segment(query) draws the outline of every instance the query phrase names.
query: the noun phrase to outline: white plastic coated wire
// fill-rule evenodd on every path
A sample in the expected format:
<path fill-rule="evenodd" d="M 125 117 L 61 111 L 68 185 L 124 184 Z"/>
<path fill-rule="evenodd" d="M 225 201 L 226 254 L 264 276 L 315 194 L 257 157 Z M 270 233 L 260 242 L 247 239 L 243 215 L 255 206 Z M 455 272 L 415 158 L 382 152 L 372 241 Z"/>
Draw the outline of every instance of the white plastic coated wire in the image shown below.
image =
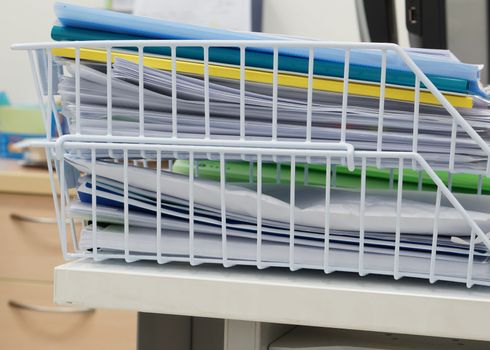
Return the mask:
<path fill-rule="evenodd" d="M 488 160 L 490 147 L 418 67 L 403 49 L 394 44 L 303 41 L 207 41 L 139 40 L 135 41 L 104 41 L 60 42 L 14 45 L 13 49 L 27 49 L 47 131 L 46 149 L 62 251 L 66 258 L 91 257 L 97 260 L 113 258 L 124 259 L 128 262 L 139 260 L 155 260 L 161 264 L 173 261 L 186 261 L 193 265 L 204 263 L 218 263 L 227 267 L 235 265 L 254 265 L 261 269 L 273 266 L 282 266 L 294 270 L 301 268 L 321 269 L 326 273 L 337 271 L 351 271 L 364 275 L 372 273 L 390 275 L 397 279 L 404 277 L 421 277 L 430 281 L 445 280 L 467 283 L 468 288 L 474 284 L 490 285 L 490 269 L 487 279 L 473 277 L 474 250 L 477 243 L 490 247 L 490 240 L 452 193 L 450 180 L 447 186 L 418 151 L 421 84 L 431 93 L 452 119 L 452 124 L 447 171 L 455 172 L 456 136 L 461 129 L 483 152 Z M 79 155 L 87 154 L 91 165 L 90 174 L 92 184 L 97 184 L 97 154 L 102 150 L 123 167 L 124 231 L 121 252 L 103 251 L 98 248 L 98 217 L 97 186 L 92 186 L 91 217 L 85 224 L 85 228 L 92 231 L 92 250 L 81 250 L 78 246 L 73 220 L 67 213 L 71 201 L 66 170 L 66 156 L 75 152 Z M 426 174 L 436 187 L 436 196 L 430 262 L 425 271 L 411 271 L 400 252 L 402 235 L 401 226 L 404 186 L 403 173 L 408 163 L 419 172 L 418 190 L 422 190 L 422 173 Z M 355 49 L 377 50 L 381 53 L 379 89 L 379 107 L 375 151 L 356 149 L 348 141 L 350 54 Z M 366 252 L 364 215 L 366 203 L 367 179 L 367 167 L 373 163 L 379 168 L 384 167 L 382 160 L 391 160 L 398 173 L 396 191 L 394 187 L 394 172 L 390 171 L 390 187 L 396 192 L 396 227 L 394 233 L 393 265 L 390 269 L 373 266 Z M 296 263 L 295 198 L 297 180 L 296 163 L 305 163 L 303 183 L 308 184 L 309 162 L 325 165 L 325 212 L 322 263 L 312 266 Z M 226 163 L 229 158 L 250 160 L 250 183 L 256 183 L 257 200 L 256 209 L 256 240 L 255 259 L 235 259 L 229 255 L 226 192 Z M 340 133 L 337 142 L 313 141 L 312 132 L 314 121 L 313 106 L 315 49 L 335 48 L 344 50 L 342 99 L 339 124 Z M 411 149 L 396 152 L 383 150 L 387 56 L 389 52 L 396 54 L 414 74 L 413 132 Z M 331 189 L 336 187 L 336 167 L 340 164 L 346 164 L 349 170 L 360 169 L 358 259 L 348 266 L 335 265 L 336 250 L 332 248 L 330 221 Z M 289 165 L 290 200 L 288 257 L 286 262 L 264 260 L 263 221 L 262 214 L 263 164 L 272 160 L 277 162 L 277 181 L 281 182 L 281 162 Z M 280 52 L 281 48 L 304 48 L 309 52 L 306 93 L 305 140 L 288 140 L 279 138 L 280 114 L 278 109 Z M 210 49 L 218 47 L 237 50 L 239 57 L 239 138 L 232 139 L 213 134 L 210 92 Z M 188 223 L 189 241 L 187 253 L 182 255 L 166 254 L 164 243 L 165 231 L 162 218 L 160 174 L 163 160 L 171 161 L 178 157 L 189 160 Z M 136 151 L 145 165 L 154 160 L 156 175 L 156 245 L 154 254 L 142 254 L 130 249 L 133 237 L 129 219 L 129 192 L 128 169 Z M 219 259 L 199 256 L 195 228 L 194 183 L 199 176 L 195 162 L 205 158 L 218 160 L 219 166 L 221 229 L 221 250 Z M 145 101 L 144 66 L 145 48 L 165 47 L 170 49 L 171 71 L 171 133 L 156 137 L 145 136 Z M 179 121 L 177 76 L 178 48 L 200 47 L 203 53 L 203 67 L 204 137 L 179 137 Z M 246 133 L 247 120 L 246 87 L 246 57 L 250 48 L 270 49 L 272 53 L 272 86 L 271 139 L 250 138 Z M 138 71 L 138 119 L 137 136 L 119 136 L 114 134 L 113 81 L 112 65 L 114 53 L 125 48 L 136 48 Z M 81 105 L 81 53 L 88 48 L 105 50 L 106 86 L 106 132 L 102 135 L 83 133 Z M 471 232 L 467 258 L 467 268 L 463 276 L 440 273 L 438 269 L 441 263 L 438 259 L 438 215 L 441 205 L 441 197 L 457 210 Z M 60 135 L 61 129 L 58 119 L 52 117 L 56 92 L 53 81 L 55 63 L 51 52 L 52 48 L 72 48 L 75 53 L 75 117 L 69 133 L 55 138 L 51 133 L 53 120 Z M 51 160 L 55 160 L 61 192 L 60 199 L 56 195 L 55 178 Z M 482 194 L 482 176 L 490 174 L 489 160 L 478 180 L 478 194 Z M 35 54 L 47 56 L 46 65 L 35 61 Z M 43 79 L 46 80 L 47 90 L 43 89 Z M 74 246 L 69 248 L 70 239 Z"/>

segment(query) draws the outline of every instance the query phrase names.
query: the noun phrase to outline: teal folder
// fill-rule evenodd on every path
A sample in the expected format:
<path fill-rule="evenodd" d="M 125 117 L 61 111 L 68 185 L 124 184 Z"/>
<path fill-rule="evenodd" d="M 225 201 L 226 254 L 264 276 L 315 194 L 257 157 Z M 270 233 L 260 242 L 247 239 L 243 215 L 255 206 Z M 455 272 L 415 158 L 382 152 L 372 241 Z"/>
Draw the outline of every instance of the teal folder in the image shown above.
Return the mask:
<path fill-rule="evenodd" d="M 52 29 L 51 36 L 53 40 L 60 41 L 115 40 L 141 40 L 150 38 L 123 34 L 55 25 Z M 442 91 L 461 93 L 472 93 L 469 89 L 469 84 L 468 80 L 428 75 L 432 82 Z M 361 66 L 351 64 L 349 74 L 350 79 L 365 81 L 380 82 L 380 69 Z M 236 50 L 227 48 L 210 48 L 209 53 L 209 59 L 214 62 L 239 65 L 239 55 Z M 336 77 L 343 77 L 344 63 L 327 62 L 315 60 L 314 73 L 318 75 Z M 273 65 L 271 54 L 247 50 L 245 60 L 247 66 L 268 69 L 272 69 Z M 279 58 L 278 65 L 280 70 L 307 74 L 307 63 L 304 59 L 292 57 Z M 408 86 L 414 86 L 414 75 L 410 72 L 397 71 L 392 69 L 387 69 L 386 82 L 390 84 Z M 194 47 L 181 47 L 176 50 L 177 57 L 202 60 L 203 56 L 202 48 Z M 171 56 L 170 47 L 147 47 L 143 51 L 153 54 Z M 136 48 L 125 48 L 131 50 L 136 50 Z"/>

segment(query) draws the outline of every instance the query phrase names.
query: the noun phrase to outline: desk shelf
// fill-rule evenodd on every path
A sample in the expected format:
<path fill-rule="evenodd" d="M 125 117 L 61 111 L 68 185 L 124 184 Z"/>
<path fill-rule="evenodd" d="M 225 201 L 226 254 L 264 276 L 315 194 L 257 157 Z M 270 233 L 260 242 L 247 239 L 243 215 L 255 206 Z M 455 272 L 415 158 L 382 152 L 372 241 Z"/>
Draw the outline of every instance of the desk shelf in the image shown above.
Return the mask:
<path fill-rule="evenodd" d="M 315 326 L 470 339 L 490 341 L 487 321 L 490 314 L 490 288 L 476 287 L 468 289 L 462 285 L 447 283 L 430 284 L 423 280 L 405 279 L 397 281 L 383 276 L 368 276 L 362 279 L 353 274 L 336 273 L 328 275 L 313 271 L 301 271 L 291 272 L 285 269 L 270 269 L 259 271 L 254 268 L 241 267 L 225 268 L 218 266 L 193 266 L 175 263 L 163 265 L 141 262 L 128 264 L 120 261 L 95 262 L 91 260 L 78 260 L 56 267 L 55 272 L 55 299 L 57 303 L 92 307 L 122 309 L 156 313 L 264 322 Z"/>

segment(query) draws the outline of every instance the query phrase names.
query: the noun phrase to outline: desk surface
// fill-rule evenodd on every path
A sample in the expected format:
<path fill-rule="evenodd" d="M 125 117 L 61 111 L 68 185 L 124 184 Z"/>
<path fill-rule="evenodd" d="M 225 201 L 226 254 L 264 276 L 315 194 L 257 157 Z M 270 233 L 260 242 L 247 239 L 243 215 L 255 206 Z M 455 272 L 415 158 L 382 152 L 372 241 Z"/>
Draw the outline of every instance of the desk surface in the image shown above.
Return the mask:
<path fill-rule="evenodd" d="M 175 263 L 163 265 L 147 262 L 125 263 L 121 261 L 94 262 L 90 260 L 79 260 L 59 266 L 55 269 L 55 302 L 62 304 L 71 304 L 90 307 L 125 309 L 147 312 L 279 323 L 366 330 L 484 340 L 490 341 L 488 326 L 490 311 L 490 289 L 482 287 L 467 288 L 462 285 L 439 283 L 432 285 L 423 280 L 405 279 L 395 281 L 389 278 L 370 276 L 361 278 L 352 274 L 335 273 L 327 276 L 317 271 L 301 271 L 291 272 L 285 269 L 270 269 L 259 271 L 255 268 L 235 267 L 226 269 L 220 266 L 204 265 L 195 267 Z"/>
<path fill-rule="evenodd" d="M 49 179 L 49 174 L 47 169 L 40 169 L 36 168 L 22 167 L 17 160 L 0 159 L 0 192 L 30 194 L 38 194 L 47 195 L 52 194 Z"/>

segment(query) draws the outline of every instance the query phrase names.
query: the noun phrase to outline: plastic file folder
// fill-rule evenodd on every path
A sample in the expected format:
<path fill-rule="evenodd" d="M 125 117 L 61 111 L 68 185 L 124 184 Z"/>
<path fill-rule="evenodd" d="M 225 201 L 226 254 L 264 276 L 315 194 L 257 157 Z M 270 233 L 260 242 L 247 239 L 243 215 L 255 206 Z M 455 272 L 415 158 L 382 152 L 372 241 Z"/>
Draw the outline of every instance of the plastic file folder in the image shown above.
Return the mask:
<path fill-rule="evenodd" d="M 55 8 L 58 19 L 64 26 L 134 36 L 144 39 L 182 39 L 211 40 L 289 40 L 283 37 L 256 33 L 235 32 L 195 26 L 160 20 L 58 3 Z M 463 93 L 471 93 L 487 97 L 478 82 L 480 69 L 477 65 L 465 64 L 446 59 L 438 59 L 428 54 L 410 53 L 411 57 L 438 88 L 442 90 Z M 380 81 L 381 53 L 368 50 L 351 50 L 350 59 L 351 64 L 349 78 L 357 80 Z M 345 51 L 341 49 L 321 48 L 315 50 L 314 74 L 321 75 L 343 77 Z M 414 75 L 395 53 L 388 52 L 387 60 L 386 82 L 390 84 L 413 86 L 415 81 Z M 279 70 L 308 73 L 308 50 L 299 48 L 279 49 Z M 267 48 L 248 48 L 255 54 L 246 56 L 246 66 L 272 69 L 272 50 Z M 239 51 L 234 48 L 210 48 L 209 57 L 211 61 L 230 64 L 237 64 L 239 59 Z M 202 59 L 202 49 L 184 48 L 184 58 Z M 183 55 L 181 50 L 177 55 Z"/>
<path fill-rule="evenodd" d="M 380 84 L 351 81 L 349 85 L 349 94 L 362 96 L 379 97 Z M 239 80 L 241 75 L 239 67 L 229 65 L 209 64 L 209 73 L 211 77 L 224 78 Z M 343 89 L 343 81 L 339 79 L 328 78 L 317 75 L 313 80 L 313 86 L 315 90 L 342 93 Z M 278 84 L 282 86 L 301 88 L 307 88 L 308 78 L 305 74 L 293 74 L 281 71 L 278 75 Z M 414 89 L 398 86 L 386 86 L 384 98 L 403 101 L 414 101 Z M 203 75 L 204 67 L 202 62 L 181 59 L 176 62 L 176 70 L 180 73 Z M 247 68 L 245 74 L 245 79 L 250 82 L 271 84 L 273 77 L 272 71 Z M 170 58 L 159 56 L 145 55 L 144 63 L 147 67 L 170 71 L 172 66 Z M 106 62 L 107 56 L 106 51 L 91 49 L 80 49 L 80 59 L 97 62 Z M 466 95 L 445 93 L 445 97 L 455 106 L 469 108 L 473 107 L 473 97 Z M 52 48 L 52 55 L 60 57 L 75 58 L 75 48 Z M 122 58 L 137 63 L 139 59 L 137 55 L 130 52 L 121 52 L 113 51 L 111 59 Z M 435 104 L 440 104 L 430 92 L 421 90 L 420 95 L 420 103 Z"/>
<path fill-rule="evenodd" d="M 227 161 L 226 166 L 226 180 L 232 182 L 245 182 L 250 180 L 250 174 L 252 171 L 252 180 L 256 183 L 256 165 L 250 162 L 238 161 Z M 307 183 L 314 186 L 325 186 L 325 166 L 316 164 L 297 164 L 296 174 L 297 182 L 305 182 L 305 170 L 307 166 Z M 278 168 L 276 164 L 262 164 L 262 182 L 274 182 L 289 183 L 291 170 L 289 164 L 281 164 Z M 390 171 L 385 169 L 378 169 L 374 167 L 368 167 L 366 171 L 366 186 L 370 189 L 390 189 Z M 337 166 L 335 170 L 336 174 L 336 187 L 359 189 L 361 185 L 360 170 L 349 171 L 346 166 Z M 478 186 L 478 175 L 468 174 L 452 174 L 452 191 L 462 193 L 476 193 Z M 219 181 L 220 172 L 219 161 L 199 160 L 197 164 L 197 171 L 200 177 Z M 403 188 L 407 190 L 417 190 L 419 185 L 419 172 L 406 168 L 403 175 Z M 188 174 L 190 164 L 184 160 L 178 160 L 174 162 L 172 170 L 177 173 Z M 436 187 L 427 175 L 422 175 L 422 190 L 427 191 L 436 191 Z M 490 178 L 481 178 L 482 193 L 490 194 Z M 438 171 L 438 175 L 447 184 L 449 176 L 447 172 Z M 398 173 L 396 169 L 393 173 L 393 187 L 397 188 Z"/>

